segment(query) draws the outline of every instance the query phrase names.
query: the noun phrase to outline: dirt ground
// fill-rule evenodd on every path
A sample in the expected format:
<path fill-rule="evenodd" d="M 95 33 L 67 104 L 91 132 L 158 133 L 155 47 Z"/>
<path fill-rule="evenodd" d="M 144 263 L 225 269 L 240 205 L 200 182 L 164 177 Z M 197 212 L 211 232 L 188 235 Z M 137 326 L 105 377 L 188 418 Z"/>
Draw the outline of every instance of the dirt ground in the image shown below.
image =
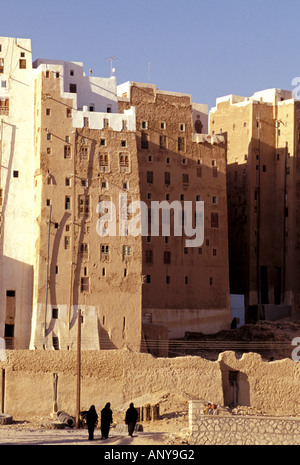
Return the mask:
<path fill-rule="evenodd" d="M 187 444 L 188 434 L 188 406 L 187 402 L 168 398 L 161 405 L 160 419 L 153 421 L 145 421 L 141 423 L 144 431 L 136 431 L 131 439 L 128 435 L 124 420 L 125 413 L 124 409 L 119 409 L 113 412 L 113 416 L 114 422 L 110 431 L 109 438 L 105 440 L 101 440 L 101 432 L 99 427 L 96 428 L 94 441 L 89 441 L 87 429 L 83 428 L 79 429 L 66 427 L 59 429 L 53 428 L 53 418 L 44 418 L 14 419 L 12 424 L 4 425 L 0 425 L 0 445 L 103 445 L 107 446 L 118 445 L 180 445 Z M 172 406 L 177 406 L 176 412 Z"/>

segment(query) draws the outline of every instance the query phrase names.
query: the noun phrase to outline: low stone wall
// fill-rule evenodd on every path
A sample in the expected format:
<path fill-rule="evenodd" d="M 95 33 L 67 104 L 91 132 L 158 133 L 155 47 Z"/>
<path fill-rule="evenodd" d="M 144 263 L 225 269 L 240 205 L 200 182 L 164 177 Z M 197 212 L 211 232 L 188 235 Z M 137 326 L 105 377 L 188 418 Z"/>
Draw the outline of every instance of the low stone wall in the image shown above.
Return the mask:
<path fill-rule="evenodd" d="M 189 401 L 189 425 L 190 433 L 189 444 L 194 445 L 300 445 L 300 418 L 292 418 L 261 416 L 215 415 L 203 415 L 203 401 Z"/>

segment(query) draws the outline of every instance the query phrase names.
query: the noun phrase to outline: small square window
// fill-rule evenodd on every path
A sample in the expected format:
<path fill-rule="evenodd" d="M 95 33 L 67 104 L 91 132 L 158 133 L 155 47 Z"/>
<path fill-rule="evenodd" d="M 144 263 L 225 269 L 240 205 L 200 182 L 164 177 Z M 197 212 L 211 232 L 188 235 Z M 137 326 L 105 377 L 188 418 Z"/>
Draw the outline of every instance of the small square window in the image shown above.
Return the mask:
<path fill-rule="evenodd" d="M 147 283 L 151 283 L 151 275 L 147 275 L 146 277 L 146 281 Z"/>
<path fill-rule="evenodd" d="M 19 171 L 15 170 L 13 172 L 13 176 L 14 178 L 18 178 L 19 176 Z"/>
<path fill-rule="evenodd" d="M 70 76 L 74 76 L 74 70 L 70 70 Z"/>
<path fill-rule="evenodd" d="M 49 116 L 51 115 L 51 110 L 52 109 L 48 108 L 46 110 L 46 115 Z"/>

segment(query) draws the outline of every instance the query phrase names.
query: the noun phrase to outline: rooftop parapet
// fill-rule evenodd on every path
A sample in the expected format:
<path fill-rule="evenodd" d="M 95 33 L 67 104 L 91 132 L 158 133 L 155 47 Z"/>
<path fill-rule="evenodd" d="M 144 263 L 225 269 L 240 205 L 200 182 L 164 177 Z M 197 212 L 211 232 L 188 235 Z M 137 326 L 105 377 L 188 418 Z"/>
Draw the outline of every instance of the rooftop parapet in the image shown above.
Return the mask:
<path fill-rule="evenodd" d="M 76 128 L 89 127 L 93 129 L 99 129 L 110 128 L 116 131 L 126 130 L 135 131 L 136 127 L 135 109 L 133 107 L 121 114 L 118 110 L 117 88 L 115 75 L 109 78 L 93 77 L 92 75 L 86 76 L 83 70 L 83 64 L 78 62 L 72 62 L 38 59 L 32 64 L 37 74 L 41 72 L 48 73 L 53 73 L 54 77 L 60 80 L 60 97 L 73 100 L 73 113 L 72 111 L 73 125 Z"/>

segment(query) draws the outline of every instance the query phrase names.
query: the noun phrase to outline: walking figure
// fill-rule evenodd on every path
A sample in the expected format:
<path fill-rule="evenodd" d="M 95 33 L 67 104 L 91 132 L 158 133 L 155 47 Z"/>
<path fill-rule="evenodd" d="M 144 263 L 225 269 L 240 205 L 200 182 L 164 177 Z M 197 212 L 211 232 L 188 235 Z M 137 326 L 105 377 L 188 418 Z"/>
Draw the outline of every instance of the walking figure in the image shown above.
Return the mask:
<path fill-rule="evenodd" d="M 128 432 L 129 436 L 133 437 L 133 434 L 137 420 L 138 416 L 138 412 L 137 411 L 134 407 L 134 403 L 130 403 L 129 409 L 126 411 L 125 422 L 128 426 Z"/>
<path fill-rule="evenodd" d="M 89 440 L 93 440 L 94 438 L 94 431 L 96 426 L 98 422 L 98 416 L 94 405 L 92 405 L 87 413 L 87 415 L 86 419 L 88 428 L 89 436 Z"/>
<path fill-rule="evenodd" d="M 110 404 L 109 401 L 101 411 L 101 427 L 102 439 L 107 439 L 109 434 L 110 426 L 113 421 L 112 416 L 112 411 L 110 408 Z"/>

